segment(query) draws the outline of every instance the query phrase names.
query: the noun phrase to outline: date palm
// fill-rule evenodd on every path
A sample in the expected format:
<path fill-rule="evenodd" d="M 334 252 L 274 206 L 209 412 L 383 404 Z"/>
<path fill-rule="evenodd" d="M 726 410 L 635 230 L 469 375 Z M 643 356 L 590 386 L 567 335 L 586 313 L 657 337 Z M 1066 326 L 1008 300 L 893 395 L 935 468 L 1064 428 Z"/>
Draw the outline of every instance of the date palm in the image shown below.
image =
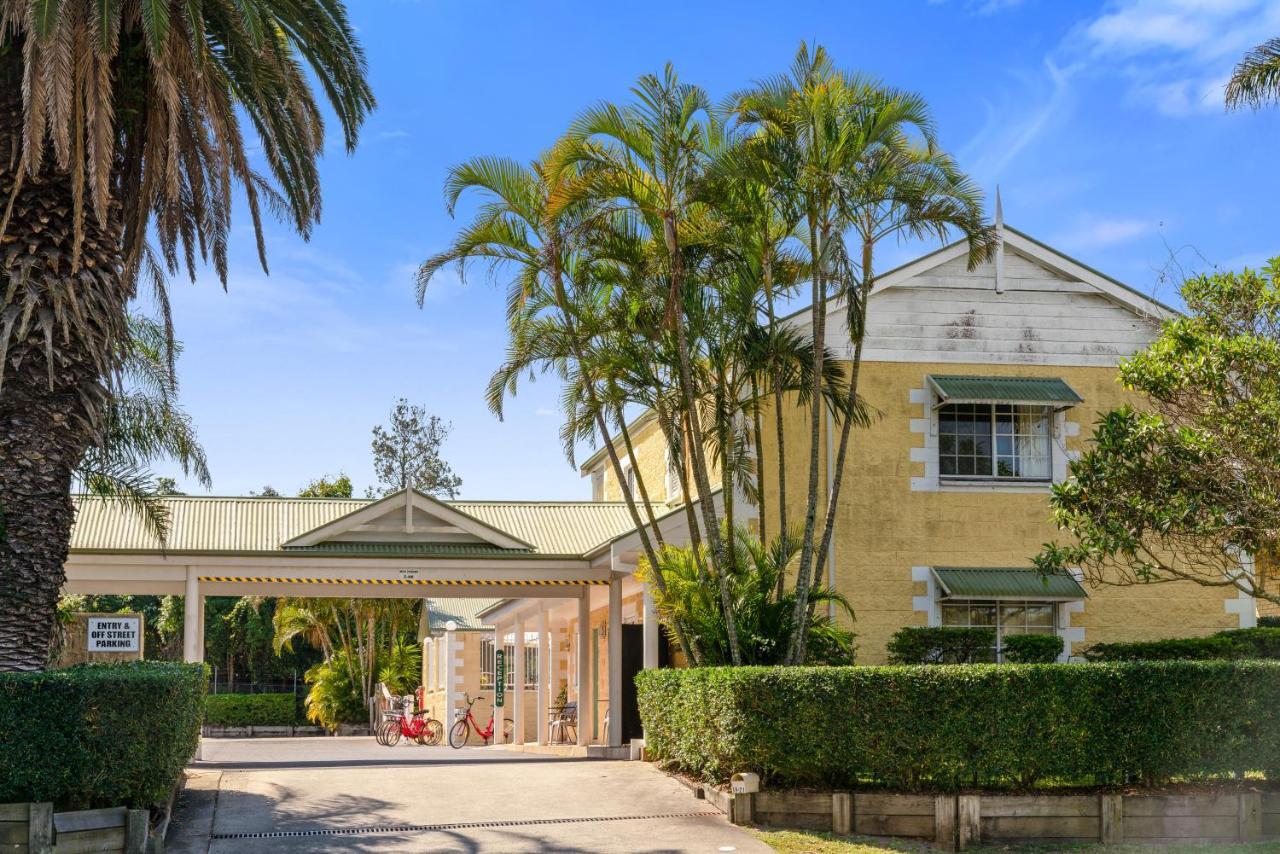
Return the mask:
<path fill-rule="evenodd" d="M 260 210 L 265 204 L 306 237 L 320 213 L 318 161 L 324 142 L 323 120 L 310 82 L 313 78 L 334 110 L 349 150 L 374 100 L 365 80 L 364 57 L 338 0 L 0 0 L 0 275 L 6 283 L 0 323 L 0 487 L 4 524 L 0 548 L 0 670 L 32 670 L 45 665 L 74 512 L 69 495 L 73 471 L 88 449 L 103 441 L 130 303 L 144 269 L 156 274 L 153 298 L 166 315 L 165 277 L 208 261 L 225 283 L 233 196 L 243 192 L 265 266 Z M 252 167 L 246 132 L 257 138 L 267 175 Z M 156 259 L 146 250 L 149 238 L 159 247 Z"/>
<path fill-rule="evenodd" d="M 1257 109 L 1265 104 L 1280 102 L 1280 38 L 1273 38 L 1256 47 L 1246 55 L 1235 68 L 1224 93 L 1228 109 L 1237 109 L 1248 106 Z"/>

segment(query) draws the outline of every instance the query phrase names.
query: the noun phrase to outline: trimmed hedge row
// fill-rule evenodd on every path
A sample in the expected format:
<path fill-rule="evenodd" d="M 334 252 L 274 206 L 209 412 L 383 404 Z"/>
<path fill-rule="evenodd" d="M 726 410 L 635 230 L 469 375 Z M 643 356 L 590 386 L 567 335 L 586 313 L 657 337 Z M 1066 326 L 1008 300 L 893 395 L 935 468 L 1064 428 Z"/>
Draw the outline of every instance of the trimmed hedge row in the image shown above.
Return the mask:
<path fill-rule="evenodd" d="M 1264 659 L 1280 659 L 1280 629 L 1272 626 L 1221 631 L 1210 636 L 1166 639 L 1142 642 L 1124 642 L 1095 644 L 1084 651 L 1086 659 L 1093 661 L 1217 660 Z"/>
<path fill-rule="evenodd" d="M 700 668 L 647 670 L 636 676 L 647 749 L 665 764 L 715 782 L 750 769 L 779 784 L 845 787 L 878 784 L 907 789 L 1124 783 L 1136 779 L 1145 783 L 1262 771 L 1280 780 L 1280 662 L 1247 661 L 885 667 Z"/>
<path fill-rule="evenodd" d="M 60 670 L 29 673 L 0 673 L 0 802 L 51 801 L 59 807 L 73 809 L 113 806 L 146 807 L 165 801 L 197 747 L 205 698 L 207 676 L 204 666 L 165 662 L 137 662 L 116 664 L 88 664 Z"/>
<path fill-rule="evenodd" d="M 260 694 L 228 694 L 208 695 L 205 704 L 205 724 L 213 726 L 234 727 L 257 726 L 293 726 L 297 721 L 297 705 L 293 693 L 264 693 Z"/>
<path fill-rule="evenodd" d="M 1026 634 L 1022 635 L 1008 635 L 1003 640 L 1003 655 L 1006 662 L 1027 664 L 1038 663 L 1055 663 L 1064 650 L 1064 641 L 1061 636 L 1054 634 Z"/>
<path fill-rule="evenodd" d="M 895 632 L 886 646 L 890 662 L 894 664 L 964 664 L 977 662 L 990 657 L 990 652 L 996 643 L 995 629 L 991 628 L 940 627 L 906 627 Z"/>

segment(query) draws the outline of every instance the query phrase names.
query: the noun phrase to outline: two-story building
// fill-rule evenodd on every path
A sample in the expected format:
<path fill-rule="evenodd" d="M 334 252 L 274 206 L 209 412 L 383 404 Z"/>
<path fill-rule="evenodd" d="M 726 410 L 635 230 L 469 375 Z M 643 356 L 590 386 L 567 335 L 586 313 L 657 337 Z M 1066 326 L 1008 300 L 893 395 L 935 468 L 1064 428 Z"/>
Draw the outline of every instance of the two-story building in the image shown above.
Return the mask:
<path fill-rule="evenodd" d="M 1069 660 L 1091 643 L 1202 634 L 1256 623 L 1256 603 L 1230 587 L 1205 587 L 1186 582 L 1131 586 L 1085 586 L 1073 577 L 1044 581 L 1031 568 L 1031 557 L 1059 534 L 1050 518 L 1049 491 L 1083 447 L 1099 414 L 1129 399 L 1117 383 L 1117 362 L 1147 344 L 1172 309 L 1010 228 L 993 260 L 968 271 L 962 244 L 950 245 L 878 277 L 872 292 L 860 392 L 878 414 L 869 427 L 856 429 L 837 506 L 834 545 L 823 558 L 827 582 L 852 600 L 860 664 L 884 663 L 888 639 L 901 627 L 919 625 L 991 626 L 1000 636 L 1028 632 L 1059 634 Z M 578 708 L 577 745 L 618 745 L 640 733 L 631 675 L 669 660 L 653 603 L 635 573 L 640 554 L 637 532 L 606 454 L 597 452 L 582 466 L 593 500 L 578 502 L 442 501 L 409 490 L 377 500 L 169 497 L 172 528 L 165 544 L 121 503 L 82 497 L 67 564 L 67 592 L 185 595 L 184 657 L 203 659 L 203 597 L 215 595 L 372 596 L 429 597 L 422 628 L 425 692 L 433 713 L 448 725 L 470 695 L 493 693 L 496 650 L 503 650 L 510 704 L 500 713 L 514 721 L 516 740 L 545 742 L 551 734 L 547 711 L 561 694 Z M 634 487 L 641 480 L 660 507 L 657 521 L 668 543 L 689 542 L 684 498 L 657 420 L 642 414 L 629 428 L 638 462 L 621 476 Z M 808 454 L 791 452 L 787 483 L 790 520 L 801 519 Z M 829 344 L 845 360 L 851 350 L 841 305 L 827 305 Z M 807 447 L 808 411 L 797 406 L 783 413 L 791 447 Z M 828 420 L 820 440 L 823 496 L 833 473 L 835 436 Z M 766 523 L 777 531 L 778 479 L 766 465 Z M 811 321 L 807 308 L 780 322 L 802 328 Z M 487 722 L 487 701 L 475 709 L 479 723 Z M 765 459 L 774 456 L 766 430 Z"/>
<path fill-rule="evenodd" d="M 955 243 L 877 277 L 870 301 L 859 392 L 878 413 L 870 427 L 854 430 L 836 515 L 834 547 L 825 557 L 827 582 L 849 598 L 855 608 L 859 663 L 885 663 L 887 641 L 896 630 L 911 625 L 992 626 L 998 633 L 1051 632 L 1063 636 L 1067 658 L 1091 643 L 1201 634 L 1255 624 L 1256 605 L 1233 588 L 1206 588 L 1189 582 L 1089 587 L 1063 578 L 1044 584 L 1029 562 L 1045 543 L 1061 536 L 1050 518 L 1049 489 L 1067 476 L 1069 461 L 1081 451 L 1099 414 L 1133 399 L 1117 383 L 1118 360 L 1144 347 L 1173 309 L 1007 226 L 999 256 L 969 271 L 963 243 Z M 639 470 L 625 475 L 643 478 L 650 494 L 679 503 L 679 478 L 654 418 L 639 417 L 631 430 Z M 802 519 L 808 458 L 809 410 L 796 407 L 785 414 L 789 439 L 787 489 L 790 524 Z M 621 494 L 614 471 L 602 450 L 581 466 L 597 500 L 616 500 Z M 837 357 L 852 358 L 842 305 L 830 304 L 827 322 L 829 341 Z M 829 419 L 821 441 L 821 494 L 826 496 L 835 458 Z M 766 508 L 778 506 L 777 474 L 769 462 L 765 467 Z M 807 308 L 781 321 L 804 330 L 812 321 Z M 772 428 L 764 431 L 765 460 L 776 460 Z M 767 525 L 777 531 L 776 510 Z"/>

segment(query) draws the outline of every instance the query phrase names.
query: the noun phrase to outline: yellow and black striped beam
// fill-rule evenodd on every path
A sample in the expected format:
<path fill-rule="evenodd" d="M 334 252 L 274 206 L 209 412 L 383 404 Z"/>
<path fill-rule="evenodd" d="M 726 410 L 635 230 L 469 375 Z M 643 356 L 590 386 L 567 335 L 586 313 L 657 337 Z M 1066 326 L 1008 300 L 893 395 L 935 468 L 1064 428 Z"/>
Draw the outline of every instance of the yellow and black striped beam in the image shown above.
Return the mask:
<path fill-rule="evenodd" d="M 197 578 L 201 582 L 305 584 L 350 585 L 431 586 L 467 586 L 542 587 L 546 586 L 561 587 L 585 585 L 607 585 L 609 581 L 602 579 L 574 580 L 562 579 L 493 579 L 487 580 L 465 579 L 398 579 L 336 578 L 237 576 L 201 576 Z"/>

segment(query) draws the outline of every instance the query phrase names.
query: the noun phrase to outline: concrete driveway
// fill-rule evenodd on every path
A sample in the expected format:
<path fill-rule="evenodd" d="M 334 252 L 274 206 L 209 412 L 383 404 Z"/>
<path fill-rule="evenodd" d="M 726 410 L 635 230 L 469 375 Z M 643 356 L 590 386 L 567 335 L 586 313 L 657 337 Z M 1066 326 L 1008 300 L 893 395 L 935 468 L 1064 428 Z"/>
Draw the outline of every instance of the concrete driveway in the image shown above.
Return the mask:
<path fill-rule="evenodd" d="M 329 851 L 392 852 L 769 852 L 768 848 L 671 779 L 644 763 L 540 756 L 487 748 L 429 748 L 404 743 L 394 748 L 379 747 L 371 738 L 287 738 L 281 739 L 205 740 L 203 760 L 195 763 L 169 835 L 168 851 L 184 854 L 244 854 Z"/>

